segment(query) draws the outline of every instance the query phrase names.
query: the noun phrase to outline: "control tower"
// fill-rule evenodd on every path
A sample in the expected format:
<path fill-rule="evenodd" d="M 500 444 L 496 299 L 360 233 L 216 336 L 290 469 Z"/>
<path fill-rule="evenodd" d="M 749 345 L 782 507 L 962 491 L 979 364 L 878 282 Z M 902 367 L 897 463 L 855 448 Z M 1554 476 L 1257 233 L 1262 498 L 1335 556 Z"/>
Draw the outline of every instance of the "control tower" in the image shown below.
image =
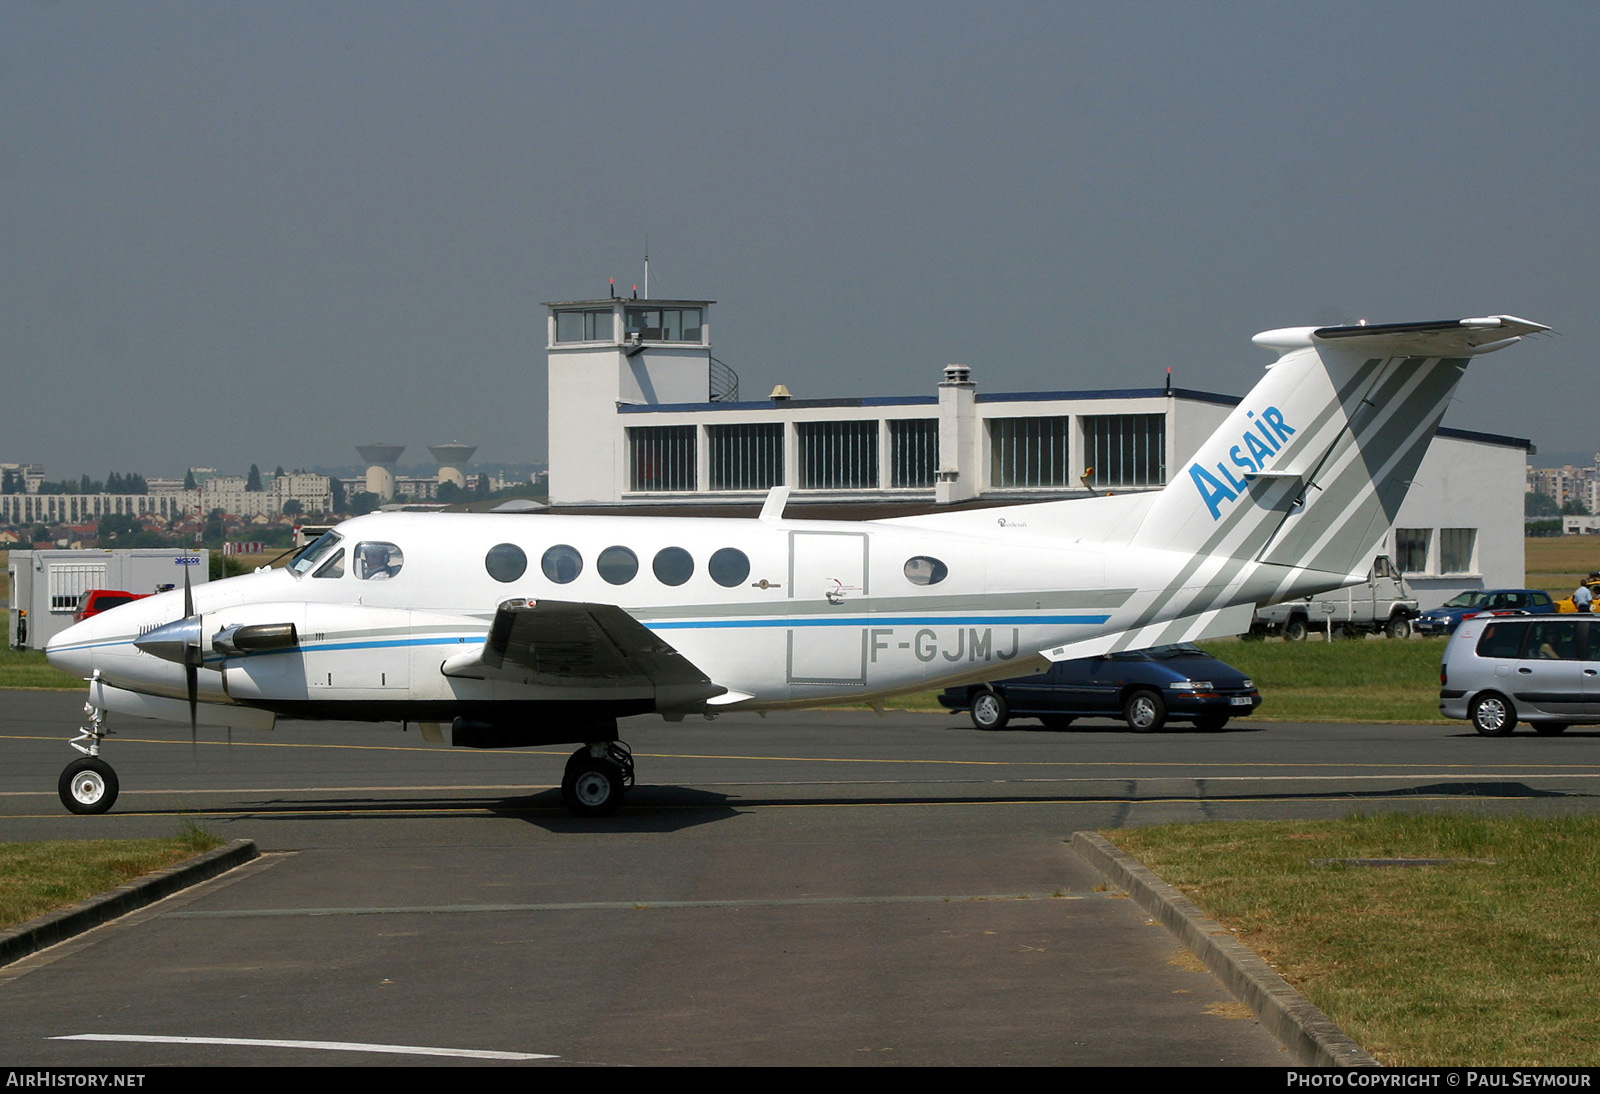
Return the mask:
<path fill-rule="evenodd" d="M 709 300 L 613 297 L 548 303 L 549 479 L 553 504 L 573 504 L 619 497 L 627 475 L 626 460 L 613 426 L 620 408 L 631 406 L 729 402 L 738 399 L 737 376 L 711 354 Z"/>

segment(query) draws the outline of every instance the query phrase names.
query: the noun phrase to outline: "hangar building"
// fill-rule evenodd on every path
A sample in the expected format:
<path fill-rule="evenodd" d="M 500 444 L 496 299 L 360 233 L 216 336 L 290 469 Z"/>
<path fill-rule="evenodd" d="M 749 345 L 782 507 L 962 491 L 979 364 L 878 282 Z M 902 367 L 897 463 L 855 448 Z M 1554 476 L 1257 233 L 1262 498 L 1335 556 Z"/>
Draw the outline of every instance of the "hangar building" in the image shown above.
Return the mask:
<path fill-rule="evenodd" d="M 741 399 L 736 374 L 712 354 L 709 300 L 604 298 L 548 303 L 549 495 L 553 507 L 757 504 L 774 485 L 792 488 L 791 512 L 803 516 L 806 503 L 873 503 L 923 511 L 947 505 L 1002 504 L 1102 493 L 1160 489 L 1239 401 L 1239 397 L 1181 388 L 1131 388 L 1085 391 L 982 393 L 967 366 L 946 365 L 931 394 L 856 398 L 791 398 L 781 386 L 764 400 Z M 1528 440 L 1441 427 L 1397 520 L 1375 551 L 1395 559 L 1425 609 L 1467 589 L 1524 584 L 1523 499 Z"/>

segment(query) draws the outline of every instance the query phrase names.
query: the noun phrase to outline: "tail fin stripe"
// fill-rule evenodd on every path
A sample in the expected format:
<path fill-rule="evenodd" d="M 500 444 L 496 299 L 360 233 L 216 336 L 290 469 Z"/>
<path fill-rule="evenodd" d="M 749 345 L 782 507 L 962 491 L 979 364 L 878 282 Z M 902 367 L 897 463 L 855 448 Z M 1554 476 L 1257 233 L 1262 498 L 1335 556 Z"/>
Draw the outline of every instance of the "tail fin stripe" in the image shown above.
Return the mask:
<path fill-rule="evenodd" d="M 1349 533 L 1351 516 L 1359 516 L 1364 503 L 1371 505 L 1374 516 L 1382 507 L 1377 496 L 1363 497 L 1395 465 L 1407 460 L 1415 448 L 1424 451 L 1460 369 L 1429 368 L 1427 359 L 1400 357 L 1366 361 L 1340 389 L 1340 399 L 1330 405 L 1284 449 L 1291 467 L 1309 451 L 1318 454 L 1306 478 L 1320 490 L 1314 503 L 1296 511 L 1290 506 L 1299 480 L 1283 478 L 1257 480 L 1248 504 L 1237 506 L 1163 589 L 1149 601 L 1132 624 L 1134 628 L 1207 610 L 1224 590 L 1250 577 L 1246 571 L 1261 563 L 1287 566 L 1280 583 L 1285 586 L 1309 569 L 1343 576 L 1350 568 L 1349 555 L 1366 548 L 1371 515 L 1355 535 L 1363 543 L 1330 553 L 1330 544 L 1339 532 Z M 1382 468 L 1369 467 L 1361 457 L 1367 452 L 1390 453 Z M 1302 553 L 1307 537 L 1315 537 L 1317 554 Z M 1193 580 L 1207 565 L 1216 567 L 1208 581 Z M 1299 520 L 1316 513 L 1313 525 L 1302 526 Z M 1289 530 L 1283 543 L 1272 542 L 1284 528 Z M 1237 534 L 1245 521 L 1254 521 L 1241 538 Z M 1273 510 L 1284 514 L 1277 522 L 1267 515 Z M 1286 551 L 1297 556 L 1292 560 L 1281 557 Z"/>
<path fill-rule="evenodd" d="M 1413 370 L 1414 387 L 1365 423 L 1338 457 L 1337 464 L 1314 508 L 1292 526 L 1286 521 L 1282 533 L 1260 557 L 1263 561 L 1284 564 L 1293 562 L 1314 570 L 1347 573 L 1376 538 L 1372 525 L 1381 520 L 1392 520 L 1446 408 L 1448 396 L 1462 373 L 1459 362 L 1443 359 L 1429 367 Z M 1353 527 L 1362 510 L 1367 510 L 1363 527 Z M 1381 464 L 1368 464 L 1368 458 L 1382 458 Z"/>

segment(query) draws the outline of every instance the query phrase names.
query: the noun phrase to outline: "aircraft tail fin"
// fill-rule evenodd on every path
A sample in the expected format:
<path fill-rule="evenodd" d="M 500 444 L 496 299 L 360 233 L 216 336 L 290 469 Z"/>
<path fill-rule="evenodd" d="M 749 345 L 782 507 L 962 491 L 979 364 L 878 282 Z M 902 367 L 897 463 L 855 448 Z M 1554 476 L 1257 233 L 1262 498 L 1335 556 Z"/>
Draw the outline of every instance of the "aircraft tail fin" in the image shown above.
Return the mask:
<path fill-rule="evenodd" d="M 1435 322 L 1273 330 L 1256 336 L 1255 343 L 1280 354 L 1265 376 L 1157 496 L 1132 538 L 1137 545 L 1343 575 L 1358 567 L 1396 515 L 1470 357 L 1502 348 L 1546 327 L 1507 315 Z"/>

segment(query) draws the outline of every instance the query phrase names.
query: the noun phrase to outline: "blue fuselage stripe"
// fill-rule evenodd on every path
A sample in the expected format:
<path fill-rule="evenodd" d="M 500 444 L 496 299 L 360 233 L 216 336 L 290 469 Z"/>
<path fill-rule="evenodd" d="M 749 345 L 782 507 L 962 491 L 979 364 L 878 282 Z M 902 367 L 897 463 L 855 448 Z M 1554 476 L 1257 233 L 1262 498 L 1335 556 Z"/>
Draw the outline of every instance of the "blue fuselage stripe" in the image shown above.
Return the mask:
<path fill-rule="evenodd" d="M 853 628 L 967 626 L 1014 626 L 1097 625 L 1107 622 L 1109 615 L 1103 614 L 1082 615 L 932 616 L 855 616 L 839 618 L 736 618 L 672 621 L 639 621 L 651 631 L 776 628 L 787 629 L 826 627 Z M 481 644 L 485 639 L 483 635 L 312 643 L 301 644 L 300 652 L 322 652 L 385 648 Z M 132 645 L 132 638 L 67 646 L 61 652 Z M 212 654 L 206 657 L 207 662 L 229 660 Z M 274 650 L 266 653 L 288 653 L 294 650 Z"/>
<path fill-rule="evenodd" d="M 845 618 L 724 619 L 697 621 L 640 621 L 650 630 L 840 627 L 946 626 L 950 625 L 965 626 L 1094 625 L 1105 623 L 1110 615 L 1102 615 L 897 617 L 889 616 L 856 616 Z"/>

